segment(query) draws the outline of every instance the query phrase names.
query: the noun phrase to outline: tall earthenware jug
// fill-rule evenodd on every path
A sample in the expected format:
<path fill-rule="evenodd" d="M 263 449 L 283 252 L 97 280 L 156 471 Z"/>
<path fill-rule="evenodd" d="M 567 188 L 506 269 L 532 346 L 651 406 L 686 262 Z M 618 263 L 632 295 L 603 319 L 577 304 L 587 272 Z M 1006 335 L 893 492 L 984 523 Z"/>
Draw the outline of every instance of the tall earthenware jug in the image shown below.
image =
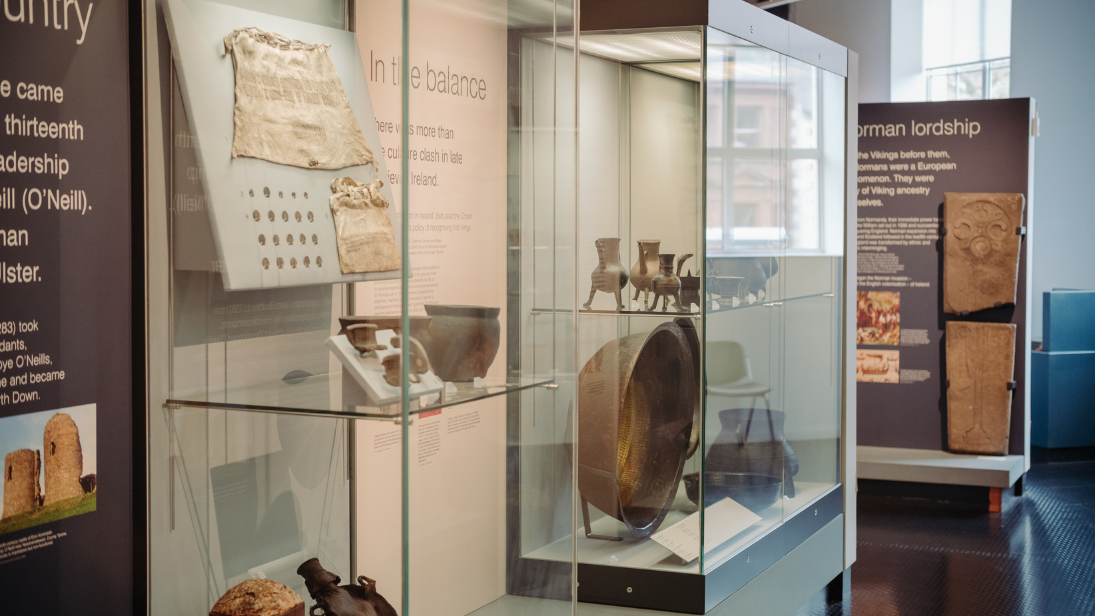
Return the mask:
<path fill-rule="evenodd" d="M 647 309 L 650 293 L 653 289 L 652 284 L 654 276 L 659 273 L 659 260 L 660 240 L 638 240 L 639 258 L 630 271 L 630 280 L 636 291 L 633 299 L 637 301 L 640 292 L 644 292 L 644 299 L 643 310 Z"/>
<path fill-rule="evenodd" d="M 591 310 L 591 305 L 597 291 L 613 294 L 616 300 L 616 310 L 619 311 L 623 309 L 621 290 L 627 285 L 629 278 L 628 272 L 620 261 L 619 248 L 621 239 L 617 238 L 601 238 L 594 241 L 598 252 L 599 263 L 591 275 L 592 286 L 589 299 L 582 307 L 587 310 Z"/>

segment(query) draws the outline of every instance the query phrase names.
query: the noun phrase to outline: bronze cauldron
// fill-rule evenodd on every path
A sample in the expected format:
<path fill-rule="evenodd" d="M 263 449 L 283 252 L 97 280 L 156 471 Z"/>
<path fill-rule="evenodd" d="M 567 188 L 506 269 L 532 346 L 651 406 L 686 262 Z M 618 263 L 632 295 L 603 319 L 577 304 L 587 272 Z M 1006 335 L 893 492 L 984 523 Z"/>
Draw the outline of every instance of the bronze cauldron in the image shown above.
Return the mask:
<path fill-rule="evenodd" d="M 586 364 L 579 375 L 578 394 L 578 470 L 579 489 L 583 499 L 624 524 L 635 538 L 645 538 L 655 532 L 667 514 L 680 482 L 693 427 L 696 394 L 695 367 L 689 339 L 679 324 L 662 323 L 651 332 L 629 335 L 606 343 Z"/>

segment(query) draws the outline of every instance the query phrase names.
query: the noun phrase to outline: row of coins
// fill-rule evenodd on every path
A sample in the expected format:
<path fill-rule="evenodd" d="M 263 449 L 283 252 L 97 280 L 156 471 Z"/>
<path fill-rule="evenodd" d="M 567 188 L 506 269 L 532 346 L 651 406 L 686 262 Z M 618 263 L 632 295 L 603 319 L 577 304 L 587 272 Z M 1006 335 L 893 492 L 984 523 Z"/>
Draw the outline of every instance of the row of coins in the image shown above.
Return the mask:
<path fill-rule="evenodd" d="M 268 198 L 271 197 L 271 191 L 267 186 L 262 189 L 264 196 Z M 249 197 L 255 197 L 255 192 L 252 188 L 249 191 Z M 284 192 L 279 190 L 277 194 L 279 198 L 284 198 Z M 297 192 L 291 192 L 291 198 L 297 198 Z M 307 192 L 303 192 L 303 198 L 308 199 L 309 197 Z"/>
<path fill-rule="evenodd" d="M 287 245 L 294 245 L 294 236 L 291 234 L 286 234 L 285 239 Z M 280 245 L 280 240 L 279 235 L 276 234 L 272 236 L 272 244 L 276 246 Z M 301 246 L 306 245 L 307 241 L 305 234 L 301 233 L 299 236 L 299 242 Z M 266 238 L 264 234 L 259 234 L 258 239 L 260 245 L 266 245 Z M 318 237 L 316 234 L 312 234 L 311 238 L 313 245 L 318 245 Z"/>
<path fill-rule="evenodd" d="M 283 269 L 285 265 L 285 261 L 282 257 L 278 257 L 275 262 L 278 269 Z M 289 266 L 294 269 L 298 267 L 298 260 L 294 257 L 289 259 Z M 303 267 L 307 268 L 311 266 L 311 261 L 309 257 L 305 256 L 302 260 Z M 269 269 L 271 263 L 269 259 L 264 257 L 262 260 L 262 265 L 264 269 Z M 323 265 L 322 257 L 318 256 L 315 259 L 315 266 L 321 268 Z"/>
<path fill-rule="evenodd" d="M 255 222 L 259 222 L 261 219 L 261 215 L 258 209 L 254 210 L 252 215 Z M 281 219 L 285 222 L 289 222 L 290 218 L 288 211 L 281 211 Z M 277 219 L 274 211 L 270 210 L 267 215 L 269 221 L 273 222 Z M 303 218 L 301 212 L 298 211 L 294 213 L 295 222 L 302 222 Z M 314 214 L 310 211 L 306 213 L 307 220 L 310 222 L 314 221 Z"/>

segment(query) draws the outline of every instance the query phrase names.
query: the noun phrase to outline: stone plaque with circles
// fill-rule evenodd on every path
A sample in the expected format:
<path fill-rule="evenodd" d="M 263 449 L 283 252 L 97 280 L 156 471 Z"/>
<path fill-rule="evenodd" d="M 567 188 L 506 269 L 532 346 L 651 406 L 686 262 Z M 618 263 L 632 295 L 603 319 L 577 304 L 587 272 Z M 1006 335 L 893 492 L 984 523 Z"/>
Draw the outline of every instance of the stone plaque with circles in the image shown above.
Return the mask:
<path fill-rule="evenodd" d="M 349 32 L 200 0 L 166 0 L 164 5 L 182 99 L 202 186 L 216 261 L 212 268 L 221 273 L 226 290 L 259 289 L 399 278 L 398 258 L 389 270 L 342 274 L 331 203 L 333 179 L 350 178 L 363 184 L 378 181 L 380 195 L 390 204 L 393 198 L 355 35 Z M 251 144 L 247 153 L 234 148 L 233 137 L 239 135 L 236 118 L 238 85 L 266 99 L 284 103 L 281 121 L 292 134 L 266 151 Z M 266 65 L 268 75 L 251 66 L 245 80 L 238 83 L 231 49 L 226 49 L 225 37 L 238 30 L 263 33 L 271 50 L 318 56 L 324 72 L 312 71 L 312 80 L 286 69 L 301 60 Z M 356 120 L 366 147 L 355 137 L 349 147 L 340 127 Z M 394 230 L 401 226 L 398 211 L 392 206 L 386 210 Z M 295 155 L 318 161 L 313 165 L 293 163 Z M 269 118 L 277 106 L 268 103 L 261 111 Z M 401 253 L 401 234 L 394 233 L 395 246 Z M 264 139 L 276 138 L 278 132 L 266 130 Z M 316 105 L 316 114 L 307 114 L 308 104 Z M 319 134 L 318 140 L 308 140 L 312 133 Z M 262 158 L 262 151 L 278 154 Z"/>

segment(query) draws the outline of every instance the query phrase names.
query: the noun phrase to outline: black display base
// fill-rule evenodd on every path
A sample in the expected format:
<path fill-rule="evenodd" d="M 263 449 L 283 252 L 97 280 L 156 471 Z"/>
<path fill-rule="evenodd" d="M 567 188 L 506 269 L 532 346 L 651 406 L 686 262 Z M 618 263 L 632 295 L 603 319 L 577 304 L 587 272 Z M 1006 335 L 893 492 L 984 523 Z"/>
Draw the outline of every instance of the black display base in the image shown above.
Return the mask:
<path fill-rule="evenodd" d="M 578 563 L 578 598 L 579 602 L 656 610 L 675 613 L 704 614 L 750 582 L 843 513 L 843 486 L 838 485 L 812 503 L 795 512 L 781 525 L 759 538 L 726 561 L 703 574 Z M 507 582 L 507 594 L 565 600 L 569 599 L 568 583 L 571 563 L 518 557 Z"/>

